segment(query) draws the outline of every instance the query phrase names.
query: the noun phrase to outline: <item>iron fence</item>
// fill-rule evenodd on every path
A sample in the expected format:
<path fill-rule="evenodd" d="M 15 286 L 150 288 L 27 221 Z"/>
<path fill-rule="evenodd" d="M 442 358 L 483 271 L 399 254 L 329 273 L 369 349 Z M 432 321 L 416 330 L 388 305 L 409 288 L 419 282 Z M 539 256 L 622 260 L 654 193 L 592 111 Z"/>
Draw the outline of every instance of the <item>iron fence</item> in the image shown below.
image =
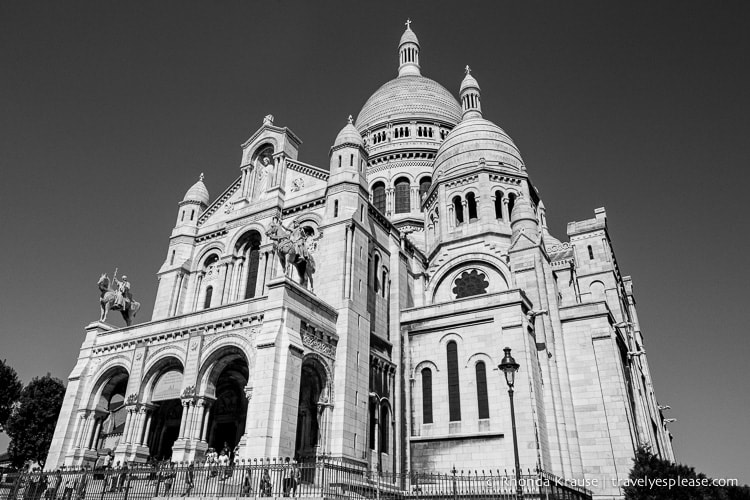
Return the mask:
<path fill-rule="evenodd" d="M 159 466 L 134 465 L 99 470 L 63 468 L 53 472 L 5 473 L 0 484 L 0 500 L 143 500 L 158 497 L 310 497 L 330 499 L 358 497 L 382 499 L 499 499 L 508 500 L 517 498 L 517 483 L 514 471 L 452 471 L 448 473 L 409 472 L 405 473 L 377 473 L 365 467 L 338 460 L 318 459 L 296 465 L 279 459 L 248 460 L 229 465 L 196 466 L 185 464 L 166 464 Z M 590 500 L 591 492 L 544 471 L 528 471 L 519 477 L 523 498 L 545 500 Z"/>

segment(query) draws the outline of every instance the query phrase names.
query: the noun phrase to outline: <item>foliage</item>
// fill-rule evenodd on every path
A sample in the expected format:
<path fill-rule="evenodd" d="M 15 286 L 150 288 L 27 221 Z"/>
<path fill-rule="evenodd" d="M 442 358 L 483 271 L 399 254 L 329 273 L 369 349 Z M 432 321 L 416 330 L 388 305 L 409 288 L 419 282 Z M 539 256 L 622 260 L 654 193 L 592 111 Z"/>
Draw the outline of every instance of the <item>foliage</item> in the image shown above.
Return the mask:
<path fill-rule="evenodd" d="M 708 480 L 704 474 L 695 472 L 694 468 L 681 464 L 676 464 L 659 458 L 644 449 L 639 449 L 634 459 L 634 464 L 629 476 L 630 484 L 623 488 L 626 500 L 694 500 L 714 499 L 719 500 L 750 500 L 750 487 L 725 487 L 702 484 Z M 671 479 L 673 484 L 669 485 Z"/>
<path fill-rule="evenodd" d="M 18 403 L 7 422 L 6 431 L 10 438 L 8 452 L 14 465 L 19 466 L 30 460 L 44 464 L 52 439 L 66 389 L 61 381 L 48 374 L 43 377 L 36 377 L 22 390 Z"/>
<path fill-rule="evenodd" d="M 11 413 L 14 404 L 21 395 L 22 385 L 15 370 L 7 364 L 3 359 L 0 363 L 0 431 L 4 431 L 6 423 Z"/>

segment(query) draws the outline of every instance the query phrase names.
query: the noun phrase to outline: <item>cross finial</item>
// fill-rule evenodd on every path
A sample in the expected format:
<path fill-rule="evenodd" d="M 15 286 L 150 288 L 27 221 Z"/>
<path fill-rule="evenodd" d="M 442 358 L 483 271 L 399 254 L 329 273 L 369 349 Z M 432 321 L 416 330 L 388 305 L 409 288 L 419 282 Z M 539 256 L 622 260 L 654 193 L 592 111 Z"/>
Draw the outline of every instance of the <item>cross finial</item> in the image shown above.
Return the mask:
<path fill-rule="evenodd" d="M 405 23 L 405 24 L 407 28 L 408 31 L 410 28 L 411 21 L 412 20 L 408 19 L 407 20 Z"/>
<path fill-rule="evenodd" d="M 465 71 L 466 75 L 469 75 L 471 71 L 470 67 L 469 66 L 468 64 L 465 68 Z"/>
<path fill-rule="evenodd" d="M 199 181 L 201 181 L 201 183 L 204 179 L 204 173 L 201 173 L 199 177 Z"/>
<path fill-rule="evenodd" d="M 351 114 L 348 117 L 348 122 L 349 124 L 353 124 L 353 118 Z"/>

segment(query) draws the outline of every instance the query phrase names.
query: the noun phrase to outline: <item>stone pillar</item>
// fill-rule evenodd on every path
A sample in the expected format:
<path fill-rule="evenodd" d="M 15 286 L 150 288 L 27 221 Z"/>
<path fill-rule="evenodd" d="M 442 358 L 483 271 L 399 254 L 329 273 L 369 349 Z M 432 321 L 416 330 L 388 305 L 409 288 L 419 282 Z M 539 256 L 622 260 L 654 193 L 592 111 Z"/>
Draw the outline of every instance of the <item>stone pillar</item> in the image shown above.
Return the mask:
<path fill-rule="evenodd" d="M 419 212 L 421 200 L 419 198 L 419 185 L 411 186 L 410 191 L 410 212 Z"/>
<path fill-rule="evenodd" d="M 151 426 L 152 422 L 153 413 L 151 409 L 146 409 L 146 423 L 144 432 L 141 438 L 140 444 L 146 446 L 147 444 Z"/>
<path fill-rule="evenodd" d="M 91 444 L 93 437 L 96 425 L 96 419 L 93 413 L 89 413 L 87 417 L 86 437 L 85 438 L 83 448 L 86 449 L 91 449 Z"/>
<path fill-rule="evenodd" d="M 81 448 L 81 444 L 85 433 L 86 417 L 85 412 L 80 412 L 79 414 L 77 430 L 76 431 L 75 438 L 73 441 L 73 448 Z"/>
<path fill-rule="evenodd" d="M 189 404 L 188 400 L 181 400 L 182 407 L 182 411 L 180 429 L 178 435 L 178 439 L 184 439 L 185 437 L 186 424 L 187 420 Z"/>
<path fill-rule="evenodd" d="M 318 448 L 317 455 L 328 454 L 330 450 L 328 439 L 330 414 L 332 413 L 333 405 L 325 402 L 320 402 L 317 404 L 318 412 L 318 425 L 319 431 L 317 447 Z"/>
<path fill-rule="evenodd" d="M 97 450 L 97 445 L 100 435 L 103 422 L 104 419 L 100 416 L 94 416 L 94 430 L 92 442 L 89 447 L 89 449 Z"/>
<path fill-rule="evenodd" d="M 394 197 L 395 189 L 392 187 L 386 187 L 386 215 L 389 216 L 394 212 Z"/>
<path fill-rule="evenodd" d="M 510 223 L 510 214 L 508 210 L 509 204 L 509 199 L 507 196 L 503 196 L 502 201 L 502 208 L 503 220 L 508 221 L 506 222 Z"/>
<path fill-rule="evenodd" d="M 200 440 L 203 442 L 207 442 L 208 424 L 211 412 L 211 406 L 212 406 L 210 401 L 205 401 L 205 408 L 203 421 L 202 425 L 201 438 Z"/>
<path fill-rule="evenodd" d="M 247 401 L 246 420 L 245 425 L 245 429 L 243 435 L 240 440 L 240 445 L 244 447 L 247 441 L 251 426 L 251 419 L 250 410 L 251 406 L 250 404 L 253 394 L 253 386 L 245 386 L 244 390 Z"/>
<path fill-rule="evenodd" d="M 201 441 L 202 435 L 203 420 L 205 412 L 206 401 L 201 398 L 196 402 L 197 410 L 194 419 L 193 426 L 191 432 L 191 438 L 198 439 L 196 440 Z"/>

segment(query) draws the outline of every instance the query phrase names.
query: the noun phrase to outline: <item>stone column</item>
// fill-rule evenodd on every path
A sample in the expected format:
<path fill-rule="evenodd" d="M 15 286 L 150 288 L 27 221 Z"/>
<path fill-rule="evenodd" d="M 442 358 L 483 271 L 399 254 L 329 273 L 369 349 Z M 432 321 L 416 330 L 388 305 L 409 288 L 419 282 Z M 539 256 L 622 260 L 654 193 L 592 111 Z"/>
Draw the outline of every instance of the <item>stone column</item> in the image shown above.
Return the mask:
<path fill-rule="evenodd" d="M 83 442 L 83 449 L 90 449 L 92 440 L 96 425 L 95 417 L 93 413 L 89 412 L 87 416 L 87 422 L 85 438 Z"/>
<path fill-rule="evenodd" d="M 411 186 L 410 190 L 411 212 L 418 212 L 420 208 L 419 189 L 419 185 Z"/>
<path fill-rule="evenodd" d="M 502 206 L 503 220 L 508 221 L 506 222 L 510 223 L 510 214 L 508 210 L 509 206 L 509 200 L 507 196 L 502 197 Z"/>
<path fill-rule="evenodd" d="M 144 432 L 140 440 L 139 444 L 143 445 L 147 445 L 149 435 L 152 422 L 153 413 L 151 409 L 146 409 L 146 423 Z"/>
<path fill-rule="evenodd" d="M 100 416 L 94 416 L 94 429 L 93 438 L 89 448 L 89 449 L 97 450 L 97 445 L 100 435 L 103 422 L 104 419 Z"/>
<path fill-rule="evenodd" d="M 320 402 L 317 404 L 318 412 L 318 423 L 319 433 L 317 446 L 318 450 L 318 454 L 328 454 L 329 450 L 328 436 L 330 415 L 334 406 L 324 402 Z"/>
<path fill-rule="evenodd" d="M 85 412 L 80 412 L 79 414 L 77 430 L 76 431 L 75 438 L 73 441 L 73 448 L 81 448 L 82 440 L 85 432 L 86 418 Z"/>
<path fill-rule="evenodd" d="M 245 426 L 245 431 L 241 439 L 241 443 L 246 440 L 250 430 L 250 426 L 251 420 L 249 413 L 250 407 L 250 402 L 252 398 L 253 394 L 253 386 L 245 386 L 244 390 L 247 401 L 246 419 Z"/>
<path fill-rule="evenodd" d="M 394 212 L 394 195 L 395 189 L 392 187 L 386 187 L 386 215 L 389 216 Z"/>
<path fill-rule="evenodd" d="M 199 441 L 201 440 L 202 425 L 205 412 L 205 399 L 199 399 L 196 403 L 196 411 L 194 415 L 192 428 L 191 429 L 191 437 Z"/>
<path fill-rule="evenodd" d="M 182 407 L 182 411 L 180 429 L 178 435 L 178 439 L 184 439 L 185 437 L 186 424 L 188 415 L 189 402 L 186 400 L 181 400 Z"/>
<path fill-rule="evenodd" d="M 233 271 L 233 277 L 230 294 L 230 301 L 234 302 L 238 300 L 239 294 L 239 289 L 240 277 L 243 273 L 244 265 L 244 257 L 238 257 L 235 261 L 235 265 Z"/>
<path fill-rule="evenodd" d="M 205 401 L 205 408 L 203 420 L 202 425 L 201 436 L 200 440 L 203 442 L 207 442 L 208 424 L 211 412 L 211 406 L 212 406 L 210 401 Z"/>

